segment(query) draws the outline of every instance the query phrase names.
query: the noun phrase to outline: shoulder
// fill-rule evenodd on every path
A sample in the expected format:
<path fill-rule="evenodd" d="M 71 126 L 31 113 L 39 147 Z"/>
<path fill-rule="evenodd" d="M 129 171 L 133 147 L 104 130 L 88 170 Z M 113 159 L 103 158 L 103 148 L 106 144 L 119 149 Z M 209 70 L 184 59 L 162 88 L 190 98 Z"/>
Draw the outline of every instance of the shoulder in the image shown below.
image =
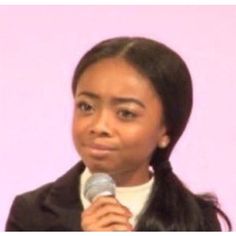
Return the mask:
<path fill-rule="evenodd" d="M 41 204 L 44 200 L 53 185 L 53 183 L 48 183 L 32 191 L 16 196 L 11 207 L 10 212 L 6 225 L 6 230 L 9 231 L 19 231 L 31 228 L 27 225 L 32 221 L 33 214 L 37 214 L 38 210 L 39 209 Z"/>
<path fill-rule="evenodd" d="M 49 227 L 49 223 L 53 221 L 56 222 L 55 219 L 56 216 L 60 215 L 60 209 L 67 209 L 66 204 L 73 202 L 78 201 L 77 195 L 78 183 L 78 176 L 81 170 L 81 164 L 79 163 L 73 167 L 62 176 L 55 181 L 46 184 L 32 191 L 27 192 L 16 196 L 11 207 L 9 215 L 7 220 L 6 227 L 6 231 L 21 231 L 34 230 L 32 231 L 46 230 L 46 227 Z"/>
<path fill-rule="evenodd" d="M 40 202 L 45 199 L 45 198 L 48 194 L 52 188 L 55 182 L 51 182 L 46 184 L 45 184 L 35 189 L 24 193 L 16 196 L 15 201 L 16 202 L 25 202 L 29 205 L 35 204 L 36 202 Z"/>

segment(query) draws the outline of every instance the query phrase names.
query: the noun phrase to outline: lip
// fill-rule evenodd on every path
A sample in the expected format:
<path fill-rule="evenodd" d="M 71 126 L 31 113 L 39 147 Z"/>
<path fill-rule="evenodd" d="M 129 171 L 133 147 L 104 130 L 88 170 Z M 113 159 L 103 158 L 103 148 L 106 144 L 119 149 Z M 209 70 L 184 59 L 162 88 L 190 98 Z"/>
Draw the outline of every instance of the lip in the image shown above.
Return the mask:
<path fill-rule="evenodd" d="M 89 143 L 88 147 L 94 149 L 101 150 L 105 150 L 103 151 L 107 150 L 111 150 L 110 151 L 114 150 L 114 147 L 113 147 L 109 145 L 94 143 L 90 144 Z"/>
<path fill-rule="evenodd" d="M 109 145 L 101 144 L 93 143 L 85 146 L 88 148 L 90 154 L 94 155 L 92 156 L 98 156 L 96 157 L 108 155 L 112 153 L 114 150 L 115 152 L 115 148 Z"/>

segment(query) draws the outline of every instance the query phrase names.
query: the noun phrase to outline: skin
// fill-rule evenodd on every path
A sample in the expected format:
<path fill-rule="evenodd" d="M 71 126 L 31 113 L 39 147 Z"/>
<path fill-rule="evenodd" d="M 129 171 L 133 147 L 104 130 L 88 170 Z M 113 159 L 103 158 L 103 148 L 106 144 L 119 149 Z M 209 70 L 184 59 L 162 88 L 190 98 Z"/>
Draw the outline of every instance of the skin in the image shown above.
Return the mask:
<path fill-rule="evenodd" d="M 90 207 L 83 211 L 81 217 L 82 218 L 81 222 L 81 226 L 84 232 L 85 231 L 131 231 L 133 230 L 133 226 L 129 223 L 129 219 L 132 215 L 132 214 L 129 210 L 129 209 L 124 206 L 123 206 L 113 197 L 98 197 L 97 200 L 92 203 Z"/>
<path fill-rule="evenodd" d="M 105 172 L 111 175 L 118 186 L 131 186 L 143 184 L 150 179 L 149 164 L 152 153 L 157 146 L 163 147 L 163 142 L 169 143 L 168 137 L 163 120 L 163 108 L 161 102 L 150 81 L 124 60 L 120 58 L 104 59 L 88 67 L 81 76 L 77 85 L 75 96 L 75 104 L 72 130 L 74 143 L 77 150 L 86 166 L 93 172 Z M 132 214 L 114 198 L 110 197 L 98 197 L 82 215 L 82 226 L 84 230 L 93 231 L 132 230 L 128 220 Z"/>

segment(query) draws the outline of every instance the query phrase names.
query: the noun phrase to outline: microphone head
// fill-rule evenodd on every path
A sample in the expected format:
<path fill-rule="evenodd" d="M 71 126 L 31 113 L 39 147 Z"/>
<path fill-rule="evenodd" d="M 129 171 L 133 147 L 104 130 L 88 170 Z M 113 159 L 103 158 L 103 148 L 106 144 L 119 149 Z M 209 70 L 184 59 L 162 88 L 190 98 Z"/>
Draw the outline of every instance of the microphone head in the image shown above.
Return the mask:
<path fill-rule="evenodd" d="M 96 198 L 94 197 L 102 196 L 106 196 L 115 195 L 115 191 L 116 185 L 113 179 L 108 174 L 104 173 L 94 173 L 87 181 L 85 185 L 84 194 L 85 198 L 91 202 Z"/>

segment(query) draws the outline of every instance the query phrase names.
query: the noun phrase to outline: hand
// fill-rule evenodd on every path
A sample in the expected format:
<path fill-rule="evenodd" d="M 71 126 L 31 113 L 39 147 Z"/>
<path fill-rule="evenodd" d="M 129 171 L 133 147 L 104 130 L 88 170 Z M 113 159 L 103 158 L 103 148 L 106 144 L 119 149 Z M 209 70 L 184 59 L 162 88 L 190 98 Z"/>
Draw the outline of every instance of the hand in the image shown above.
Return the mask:
<path fill-rule="evenodd" d="M 129 222 L 129 218 L 133 215 L 132 214 L 126 207 L 122 205 L 113 197 L 108 196 L 110 197 L 105 196 L 107 197 L 100 197 L 96 198 L 88 208 L 82 212 L 82 216 L 81 225 L 83 230 L 86 231 L 132 231 L 133 227 Z"/>

